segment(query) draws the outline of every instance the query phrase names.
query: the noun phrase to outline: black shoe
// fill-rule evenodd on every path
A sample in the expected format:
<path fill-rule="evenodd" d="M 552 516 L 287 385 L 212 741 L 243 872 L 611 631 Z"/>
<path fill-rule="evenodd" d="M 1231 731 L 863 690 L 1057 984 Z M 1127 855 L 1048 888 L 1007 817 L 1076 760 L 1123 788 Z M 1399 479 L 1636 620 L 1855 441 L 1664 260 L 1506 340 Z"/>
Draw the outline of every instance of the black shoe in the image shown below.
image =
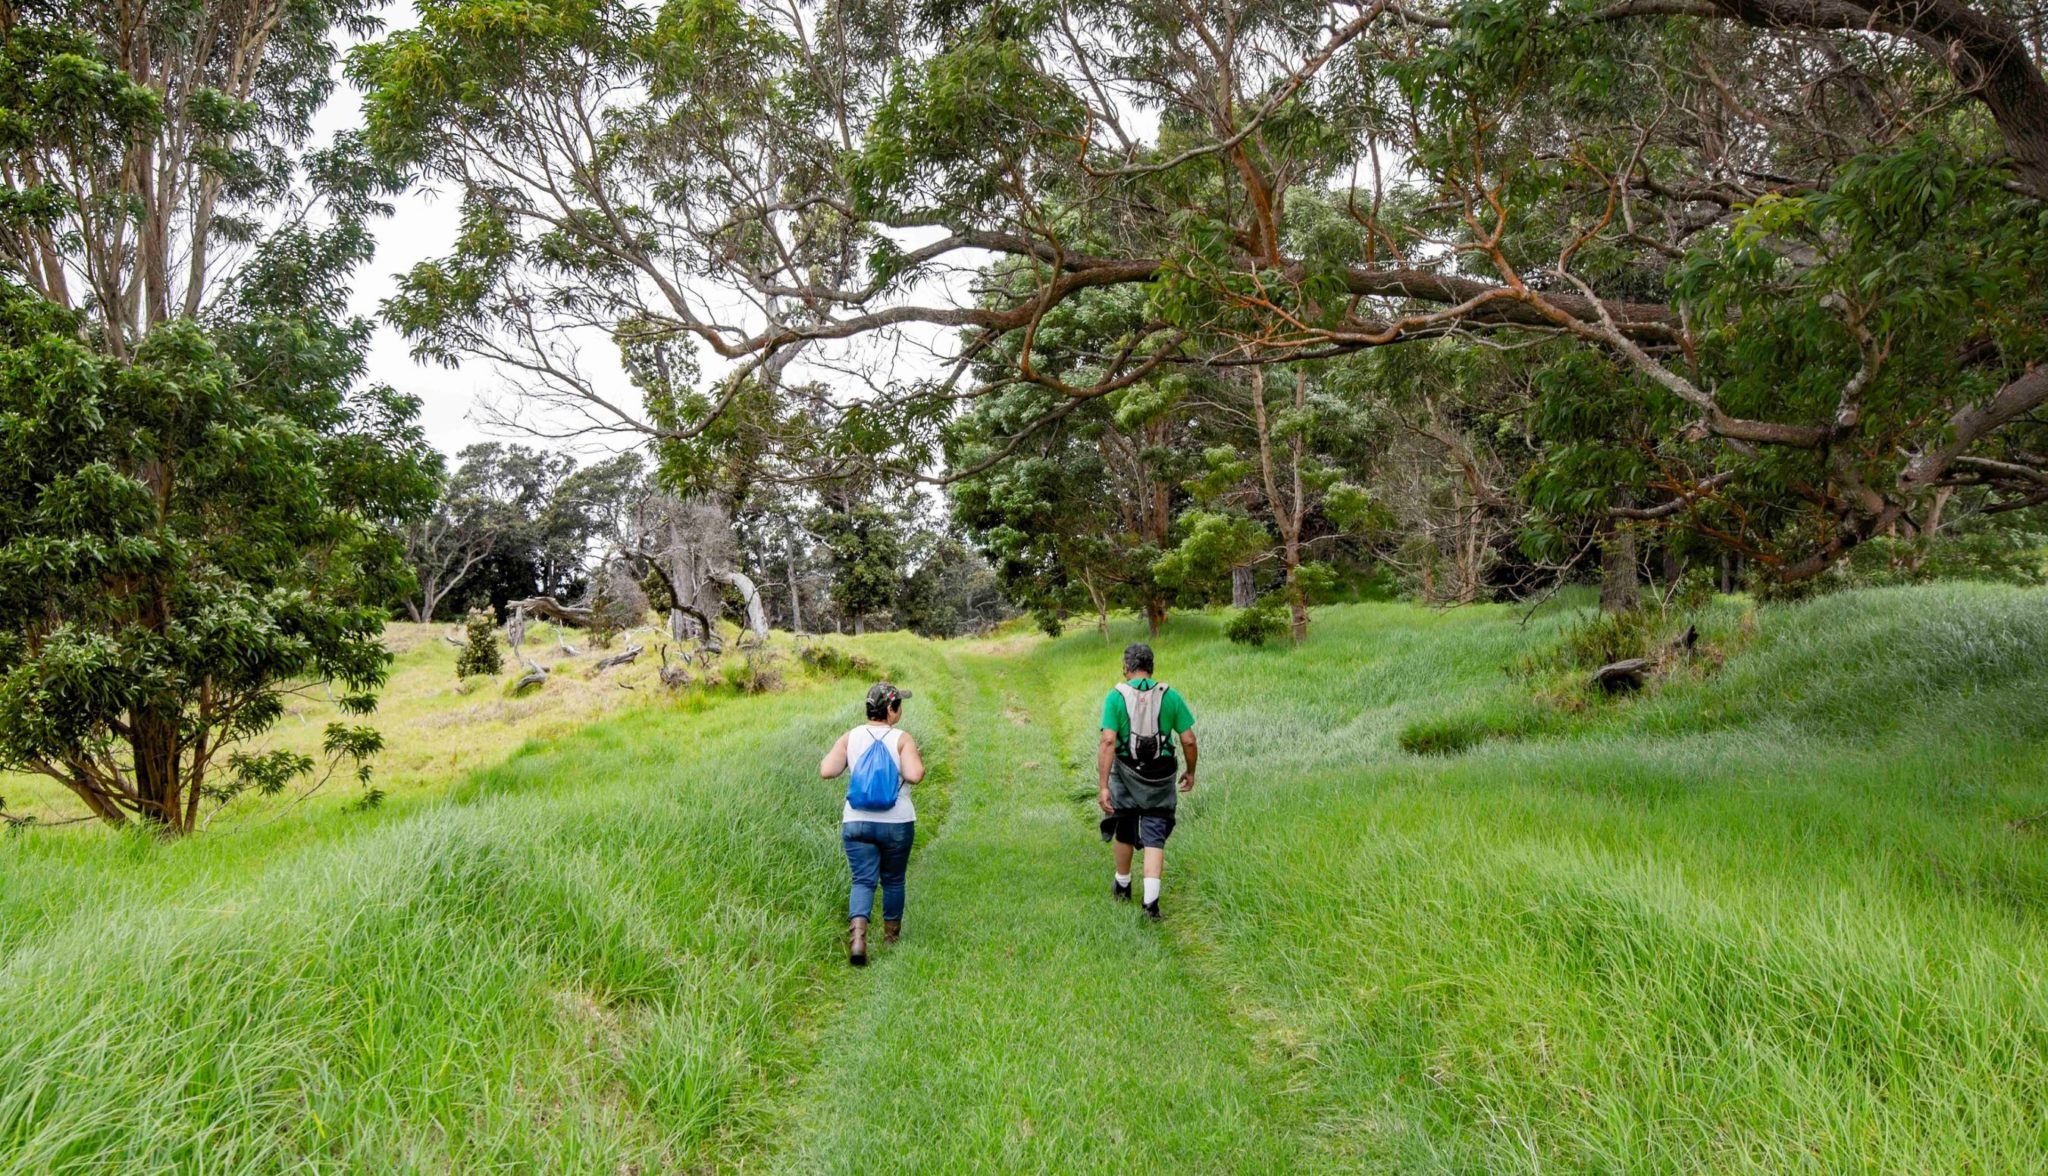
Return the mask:
<path fill-rule="evenodd" d="M 1145 915 L 1152 920 L 1158 921 L 1163 918 L 1158 900 L 1141 904 Z"/>
<path fill-rule="evenodd" d="M 1115 900 L 1127 902 L 1132 899 L 1132 888 L 1130 884 L 1117 883 L 1113 882 L 1112 896 Z"/>

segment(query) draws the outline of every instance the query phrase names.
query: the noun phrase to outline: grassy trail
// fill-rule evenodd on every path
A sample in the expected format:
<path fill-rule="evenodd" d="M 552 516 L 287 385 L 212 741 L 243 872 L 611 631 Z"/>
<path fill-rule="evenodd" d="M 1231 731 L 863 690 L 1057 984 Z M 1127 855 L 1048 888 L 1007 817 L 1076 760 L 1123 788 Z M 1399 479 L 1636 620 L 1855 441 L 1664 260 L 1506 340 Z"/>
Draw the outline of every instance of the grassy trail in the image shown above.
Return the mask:
<path fill-rule="evenodd" d="M 1704 680 L 1580 711 L 1555 707 L 1500 667 L 1556 639 L 1568 617 L 1369 604 L 1324 610 L 1308 646 L 1251 650 L 1222 641 L 1213 617 L 1181 617 L 1156 643 L 1163 672 L 1195 705 L 1206 758 L 1170 856 L 1163 928 L 1107 898 L 1108 855 L 1091 826 L 1092 725 L 1119 646 L 1143 627 L 992 644 L 863 637 L 877 672 L 916 690 L 908 723 L 930 750 L 904 941 L 863 972 L 845 966 L 837 785 L 815 777 L 818 753 L 856 719 L 861 680 L 805 677 L 777 695 L 703 691 L 630 710 L 364 814 L 296 810 L 174 844 L 74 830 L 0 838 L 0 1176 L 63 1174 L 889 1172 L 1305 1172 L 2048 1172 L 2048 596 L 1965 586 L 1839 595 L 1764 614 L 1758 638 Z M 1483 733 L 1457 755 L 1409 755 L 1399 737 L 1418 722 Z M 422 716 L 458 713 L 474 699 L 405 700 Z"/>
<path fill-rule="evenodd" d="M 1047 681 L 1032 661 L 961 654 L 948 659 L 952 687 L 933 692 L 948 714 L 949 741 L 934 760 L 955 763 L 951 812 L 939 829 L 921 821 L 901 944 L 881 953 L 822 1042 L 819 1058 L 801 1088 L 775 1168 L 793 1172 L 916 1171 L 1124 1171 L 1136 1166 L 1179 1171 L 1301 1171 L 1295 1116 L 1280 1068 L 1266 1061 L 1191 969 L 1166 932 L 1108 898 L 1109 858 L 1074 803 L 1093 767 L 1072 762 L 1080 743 L 1046 710 Z"/>

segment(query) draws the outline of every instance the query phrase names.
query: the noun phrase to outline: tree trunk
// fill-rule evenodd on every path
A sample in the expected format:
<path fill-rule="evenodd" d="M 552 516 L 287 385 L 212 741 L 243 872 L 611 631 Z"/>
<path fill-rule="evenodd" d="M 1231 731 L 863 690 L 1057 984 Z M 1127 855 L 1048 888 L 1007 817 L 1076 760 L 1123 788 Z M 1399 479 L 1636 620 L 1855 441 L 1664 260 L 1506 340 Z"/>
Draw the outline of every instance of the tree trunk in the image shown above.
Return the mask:
<path fill-rule="evenodd" d="M 1256 603 L 1257 596 L 1255 588 L 1254 569 L 1250 564 L 1234 566 L 1231 570 L 1233 607 L 1241 609 L 1250 607 Z"/>
<path fill-rule="evenodd" d="M 1083 582 L 1095 609 L 1098 620 L 1098 630 L 1105 644 L 1109 643 L 1110 635 L 1107 614 L 1107 603 L 1103 593 L 1092 575 L 1084 573 Z"/>
<path fill-rule="evenodd" d="M 1639 571 L 1636 540 L 1633 528 L 1610 521 L 1603 524 L 1604 534 L 1600 540 L 1601 558 L 1600 606 L 1603 612 L 1616 613 L 1631 611 L 1640 607 Z"/>
<path fill-rule="evenodd" d="M 758 591 L 750 577 L 737 570 L 726 570 L 712 573 L 711 578 L 726 582 L 742 594 L 747 620 L 747 625 L 759 638 L 766 639 L 768 635 L 769 625 Z"/>
<path fill-rule="evenodd" d="M 184 832 L 184 811 L 176 730 L 176 716 L 151 711 L 131 712 L 131 735 L 129 739 L 133 760 L 135 782 L 142 818 L 172 834 Z"/>
<path fill-rule="evenodd" d="M 1458 525 L 1456 563 L 1456 601 L 1461 605 L 1476 603 L 1479 596 L 1481 549 L 1479 530 L 1479 506 L 1476 497 L 1469 506 L 1459 505 L 1457 509 Z"/>
<path fill-rule="evenodd" d="M 793 551 L 786 554 L 786 566 L 791 599 L 792 632 L 799 635 L 804 633 L 801 610 L 799 585 L 797 577 Z"/>
<path fill-rule="evenodd" d="M 1284 556 L 1286 563 L 1286 581 L 1291 618 L 1291 633 L 1293 641 L 1297 644 L 1306 639 L 1309 621 L 1304 589 L 1300 582 L 1300 553 L 1298 541 L 1292 538 L 1284 545 Z"/>

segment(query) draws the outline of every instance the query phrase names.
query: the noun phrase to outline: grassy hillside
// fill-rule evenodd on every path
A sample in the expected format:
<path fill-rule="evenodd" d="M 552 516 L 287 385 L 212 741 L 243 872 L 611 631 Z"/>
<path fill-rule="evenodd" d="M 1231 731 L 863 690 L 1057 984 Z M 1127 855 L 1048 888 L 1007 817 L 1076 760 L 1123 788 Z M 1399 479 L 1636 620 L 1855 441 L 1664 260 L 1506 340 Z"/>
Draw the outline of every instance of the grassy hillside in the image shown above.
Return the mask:
<path fill-rule="evenodd" d="M 395 796 L 382 812 L 256 812 L 182 845 L 62 829 L 0 839 L 0 1171 L 1123 1171 L 1140 1164 L 1193 1171 L 2025 1171 L 2048 1155 L 2048 819 L 2048 611 L 2048 594 L 1954 586 L 1844 595 L 1764 612 L 1721 672 L 1636 699 L 1523 720 L 1531 689 L 1502 670 L 1574 623 L 1568 611 L 1333 606 L 1302 649 L 1231 647 L 1210 618 L 1178 618 L 1159 644 L 1160 674 L 1192 699 L 1204 744 L 1202 776 L 1169 852 L 1165 926 L 1108 902 L 1108 852 L 1093 835 L 1092 728 L 1116 655 L 1092 632 L 982 644 L 863 638 L 863 649 L 918 690 L 908 721 L 937 770 L 922 790 L 907 939 L 863 973 L 844 968 L 835 786 L 815 781 L 815 756 L 856 714 L 857 684 L 804 679 L 771 696 L 569 693 L 516 717 L 499 697 L 453 695 L 426 636 L 405 650 L 387 705 Z M 1445 717 L 1473 716 L 1489 735 L 1459 755 L 1408 755 L 1399 734 Z"/>

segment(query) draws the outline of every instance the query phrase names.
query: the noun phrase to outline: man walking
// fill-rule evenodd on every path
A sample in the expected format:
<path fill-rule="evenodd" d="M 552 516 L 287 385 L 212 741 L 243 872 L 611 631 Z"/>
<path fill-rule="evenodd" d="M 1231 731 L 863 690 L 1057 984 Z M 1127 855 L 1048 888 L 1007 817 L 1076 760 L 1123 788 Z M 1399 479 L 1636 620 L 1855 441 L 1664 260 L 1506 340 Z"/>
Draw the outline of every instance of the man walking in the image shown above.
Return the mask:
<path fill-rule="evenodd" d="M 1131 896 L 1131 867 L 1135 849 L 1143 848 L 1143 911 L 1154 920 L 1161 917 L 1159 902 L 1165 843 L 1174 829 L 1177 798 L 1174 781 L 1179 777 L 1178 793 L 1194 789 L 1197 752 L 1193 713 L 1176 690 L 1153 679 L 1154 655 L 1148 644 L 1134 643 L 1125 649 L 1122 664 L 1125 681 L 1112 688 L 1104 702 L 1098 758 L 1100 807 L 1106 815 L 1100 826 L 1105 840 L 1113 840 L 1115 865 L 1113 897 L 1127 902 Z M 1185 755 L 1185 771 L 1180 770 L 1171 745 L 1176 735 Z"/>

